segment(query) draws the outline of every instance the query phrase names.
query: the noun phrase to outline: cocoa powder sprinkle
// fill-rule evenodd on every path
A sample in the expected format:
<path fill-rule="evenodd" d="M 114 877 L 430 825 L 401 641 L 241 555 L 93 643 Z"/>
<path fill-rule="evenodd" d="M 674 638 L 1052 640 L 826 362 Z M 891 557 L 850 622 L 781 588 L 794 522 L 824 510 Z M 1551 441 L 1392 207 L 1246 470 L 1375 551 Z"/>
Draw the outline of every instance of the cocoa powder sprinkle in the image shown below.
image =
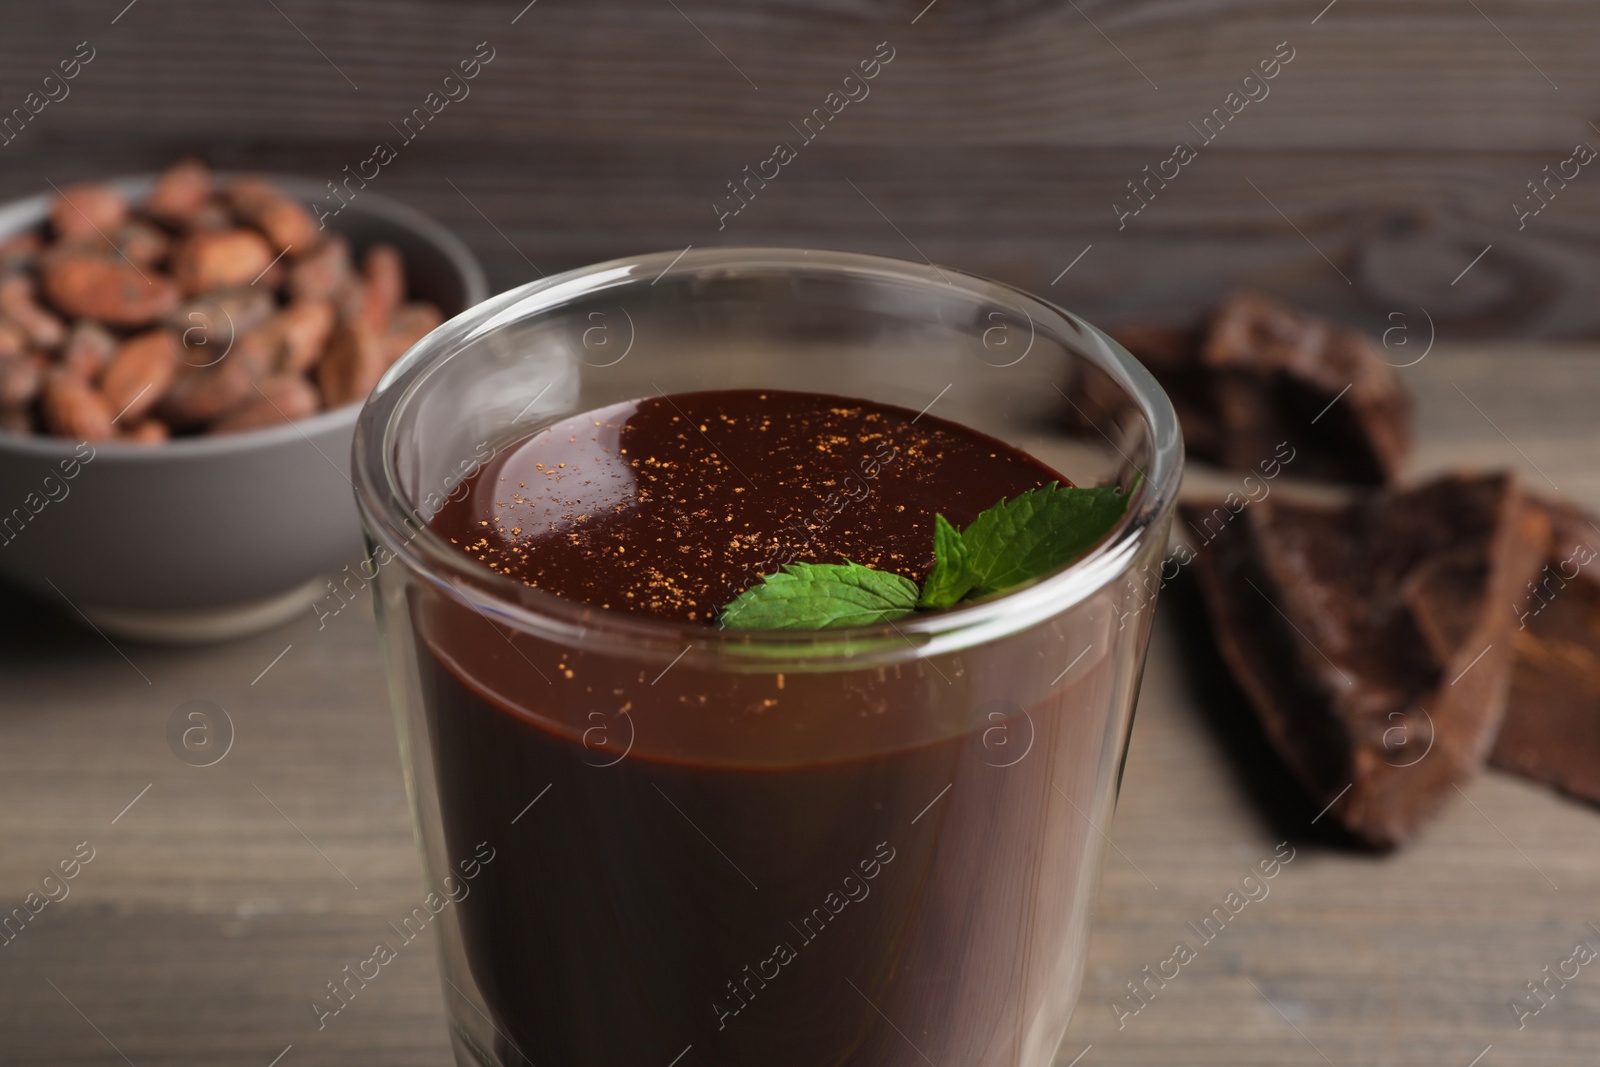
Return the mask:
<path fill-rule="evenodd" d="M 1031 457 L 966 427 L 906 408 L 806 393 L 739 390 L 646 398 L 588 412 L 547 428 L 500 452 L 434 517 L 433 528 L 454 543 L 470 542 L 475 556 L 492 569 L 547 592 L 607 608 L 683 621 L 708 622 L 741 591 L 789 562 L 855 562 L 923 580 L 933 561 L 931 529 L 937 511 L 959 527 L 1002 498 L 1064 478 Z M 508 500 L 496 497 L 495 486 L 506 481 L 523 489 Z"/>

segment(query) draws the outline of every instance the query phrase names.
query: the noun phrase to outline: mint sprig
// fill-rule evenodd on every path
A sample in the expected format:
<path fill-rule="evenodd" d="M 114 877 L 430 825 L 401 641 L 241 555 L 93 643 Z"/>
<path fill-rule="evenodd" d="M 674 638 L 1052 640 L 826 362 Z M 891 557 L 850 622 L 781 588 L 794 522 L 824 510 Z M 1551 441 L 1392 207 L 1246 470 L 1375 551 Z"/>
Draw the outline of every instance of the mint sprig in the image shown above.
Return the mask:
<path fill-rule="evenodd" d="M 924 585 L 918 603 L 919 608 L 938 609 L 951 607 L 965 597 L 977 582 L 977 577 L 971 566 L 971 555 L 963 535 L 954 528 L 942 514 L 935 514 L 935 565 Z"/>
<path fill-rule="evenodd" d="M 1092 547 L 1119 519 L 1127 507 L 1127 495 L 1114 488 L 1063 488 L 1053 482 L 1047 487 L 1031 490 L 986 510 L 960 535 L 967 555 L 967 568 L 973 580 L 972 595 L 980 596 L 998 592 L 1054 571 Z"/>
<path fill-rule="evenodd" d="M 965 530 L 957 531 L 942 514 L 935 517 L 935 564 L 922 588 L 903 576 L 848 562 L 841 564 L 792 563 L 739 595 L 721 614 L 722 625 L 728 628 L 810 630 L 875 624 L 908 616 L 918 608 L 937 610 L 1009 589 L 1047 574 L 1078 557 L 1103 538 L 1125 512 L 1129 496 L 1116 488 L 1079 488 L 1051 483 L 985 509 Z"/>
<path fill-rule="evenodd" d="M 764 577 L 763 584 L 746 590 L 723 610 L 721 621 L 728 628 L 811 630 L 874 624 L 897 619 L 915 612 L 919 590 L 916 583 L 899 575 L 848 562 L 841 564 L 789 563 L 778 573 Z"/>

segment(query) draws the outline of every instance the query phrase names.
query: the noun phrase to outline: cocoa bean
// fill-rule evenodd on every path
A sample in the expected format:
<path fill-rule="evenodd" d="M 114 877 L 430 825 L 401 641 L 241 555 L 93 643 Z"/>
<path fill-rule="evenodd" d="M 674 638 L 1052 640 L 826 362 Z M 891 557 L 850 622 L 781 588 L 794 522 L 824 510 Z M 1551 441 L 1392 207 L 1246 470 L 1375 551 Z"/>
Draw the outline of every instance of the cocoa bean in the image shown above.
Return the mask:
<path fill-rule="evenodd" d="M 279 354 L 274 339 L 264 327 L 238 338 L 229 358 L 247 364 L 257 380 L 272 374 L 276 371 Z"/>
<path fill-rule="evenodd" d="M 335 324 L 335 311 L 331 302 L 326 300 L 301 300 L 290 304 L 273 317 L 264 330 L 273 352 L 273 369 L 280 371 L 300 373 L 309 370 L 321 356 Z"/>
<path fill-rule="evenodd" d="M 300 203 L 271 183 L 259 178 L 247 177 L 235 181 L 229 191 L 229 201 L 239 221 L 255 227 L 264 233 L 276 251 L 287 251 L 290 258 L 301 258 L 313 251 L 320 242 L 321 234 L 309 211 Z"/>
<path fill-rule="evenodd" d="M 373 328 L 380 331 L 385 329 L 405 295 L 405 281 L 402 255 L 392 244 L 380 243 L 369 247 L 363 262 L 363 297 L 362 314 Z"/>
<path fill-rule="evenodd" d="M 51 207 L 50 220 L 53 232 L 64 242 L 88 241 L 98 237 L 107 237 L 127 219 L 128 205 L 122 195 L 110 187 L 94 183 L 80 183 L 60 190 Z"/>
<path fill-rule="evenodd" d="M 318 410 L 319 400 L 316 390 L 299 374 L 280 374 L 263 379 L 255 384 L 254 397 L 213 425 L 212 432 L 217 434 L 240 432 L 307 418 Z"/>
<path fill-rule="evenodd" d="M 248 363 L 229 358 L 212 367 L 181 367 L 157 408 L 160 417 L 177 430 L 195 429 L 208 425 L 238 407 L 252 394 L 257 375 Z"/>
<path fill-rule="evenodd" d="M 346 238 L 322 232 L 308 207 L 262 177 L 241 177 L 220 188 L 206 165 L 193 159 L 176 163 L 161 174 L 135 215 L 121 195 L 107 185 L 85 183 L 59 190 L 46 223 L 0 240 L 0 431 L 39 432 L 96 440 L 112 437 L 156 445 L 178 431 L 236 432 L 308 417 L 319 409 L 363 401 L 387 367 L 443 318 L 430 303 L 405 304 L 405 264 L 396 246 L 380 242 L 366 249 L 358 270 Z"/>
<path fill-rule="evenodd" d="M 271 294 L 255 285 L 225 290 L 188 300 L 166 319 L 168 327 L 180 332 L 183 349 L 180 355 L 184 362 L 198 367 L 221 361 L 238 337 L 257 329 L 273 315 L 276 306 Z"/>
<path fill-rule="evenodd" d="M 158 419 L 148 418 L 133 424 L 122 431 L 119 438 L 133 443 L 151 445 L 164 443 L 171 436 L 168 427 Z"/>
<path fill-rule="evenodd" d="M 185 159 L 167 168 L 159 177 L 143 205 L 144 213 L 176 229 L 187 229 L 209 201 L 212 191 L 211 173 L 204 163 L 194 159 Z"/>
<path fill-rule="evenodd" d="M 281 292 L 288 274 L 288 268 L 282 259 L 270 265 L 267 269 L 254 284 L 256 288 L 262 289 L 270 293 L 277 294 Z"/>
<path fill-rule="evenodd" d="M 303 258 L 313 252 L 320 241 L 321 235 L 309 211 L 301 203 L 281 195 L 278 199 L 268 202 L 246 220 L 264 233 L 275 249 L 286 250 L 289 258 Z"/>
<path fill-rule="evenodd" d="M 42 235 L 36 228 L 12 236 L 0 241 L 0 272 L 10 272 L 30 269 L 38 256 L 44 249 L 44 240 Z"/>
<path fill-rule="evenodd" d="M 276 254 L 259 233 L 243 228 L 214 233 L 195 233 L 184 239 L 174 251 L 172 258 L 172 273 L 184 292 L 194 295 L 222 288 L 247 286 L 259 277 L 273 261 Z"/>
<path fill-rule="evenodd" d="M 66 330 L 64 323 L 36 302 L 33 279 L 25 274 L 12 274 L 0 279 L 0 313 L 22 329 L 34 345 L 42 348 L 55 349 L 65 340 Z"/>
<path fill-rule="evenodd" d="M 253 222 L 256 215 L 263 209 L 275 201 L 282 199 L 286 194 L 272 182 L 258 176 L 246 175 L 234 179 L 229 185 L 226 192 L 226 201 L 240 222 Z"/>
<path fill-rule="evenodd" d="M 136 219 L 125 223 L 112 234 L 115 249 L 123 256 L 142 267 L 148 267 L 162 260 L 167 254 L 170 247 L 170 241 L 166 234 L 154 226 Z"/>
<path fill-rule="evenodd" d="M 49 362 L 43 355 L 36 353 L 27 353 L 21 356 L 0 359 L 0 407 L 23 407 L 32 402 L 39 394 L 49 369 Z"/>
<path fill-rule="evenodd" d="M 224 232 L 234 228 L 237 222 L 227 204 L 219 199 L 211 199 L 205 203 L 187 220 L 186 231 L 190 233 L 211 233 Z"/>
<path fill-rule="evenodd" d="M 354 275 L 335 292 L 332 298 L 338 318 L 342 321 L 353 321 L 359 319 L 371 325 L 372 321 L 366 314 L 366 307 L 368 299 L 367 289 L 360 275 Z M 381 324 L 373 327 L 380 335 L 384 328 Z"/>
<path fill-rule="evenodd" d="M 435 305 L 425 302 L 414 302 L 401 307 L 391 319 L 383 339 L 386 363 L 391 364 L 400 358 L 411 347 L 444 321 L 442 314 Z"/>
<path fill-rule="evenodd" d="M 105 397 L 77 375 L 59 370 L 47 377 L 40 400 L 40 410 L 46 426 L 51 433 L 84 441 L 104 440 L 115 436 L 115 428 L 112 421 L 115 412 Z"/>
<path fill-rule="evenodd" d="M 343 237 L 336 236 L 324 242 L 317 250 L 294 264 L 289 271 L 288 286 L 291 296 L 296 299 L 334 299 L 353 278 L 353 271 L 348 244 Z"/>
<path fill-rule="evenodd" d="M 29 340 L 27 333 L 20 325 L 0 317 L 0 358 L 13 358 L 21 356 L 28 350 Z"/>
<path fill-rule="evenodd" d="M 0 433 L 10 433 L 22 435 L 31 435 L 34 431 L 34 420 L 29 407 L 8 408 L 0 407 Z"/>
<path fill-rule="evenodd" d="M 157 329 L 138 335 L 121 344 L 103 374 L 100 383 L 101 390 L 119 417 L 137 420 L 154 407 L 168 389 L 179 365 L 179 340 L 171 330 Z"/>
<path fill-rule="evenodd" d="M 115 355 L 118 343 L 114 335 L 100 324 L 87 320 L 81 320 L 72 327 L 62 351 L 60 359 L 61 365 L 91 382 L 96 380 Z"/>
<path fill-rule="evenodd" d="M 170 279 L 158 273 L 141 274 L 138 268 L 120 259 L 78 252 L 71 252 L 50 258 L 43 266 L 43 285 L 45 296 L 56 309 L 73 318 L 91 318 L 116 327 L 135 328 L 149 325 L 172 312 L 178 305 L 180 292 Z"/>
<path fill-rule="evenodd" d="M 365 399 L 388 366 L 381 336 L 361 319 L 338 322 L 314 371 L 326 405 L 329 409 Z"/>

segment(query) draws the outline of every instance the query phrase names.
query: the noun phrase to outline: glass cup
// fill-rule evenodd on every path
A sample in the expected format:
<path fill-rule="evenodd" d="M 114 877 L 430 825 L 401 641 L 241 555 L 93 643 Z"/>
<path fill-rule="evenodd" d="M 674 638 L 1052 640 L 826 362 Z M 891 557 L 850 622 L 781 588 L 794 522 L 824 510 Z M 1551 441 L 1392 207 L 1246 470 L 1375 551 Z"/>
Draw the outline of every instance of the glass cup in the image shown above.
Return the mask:
<path fill-rule="evenodd" d="M 709 249 L 605 263 L 532 283 L 485 302 L 435 330 L 387 373 L 359 418 L 353 462 L 404 765 L 428 894 L 395 931 L 408 940 L 432 926 L 438 938 L 452 1040 L 459 1064 L 612 1067 L 977 1065 L 1047 1067 L 1071 1016 L 1143 662 L 1164 543 L 1183 461 L 1174 410 L 1151 376 L 1103 333 L 1067 312 L 1004 285 L 930 266 L 855 254 L 779 249 Z M 430 519 L 495 452 L 562 418 L 639 396 L 725 388 L 796 389 L 892 403 L 978 428 L 1034 455 L 1080 484 L 1119 484 L 1132 495 L 1125 518 L 1099 546 L 1063 570 L 996 598 L 879 627 L 806 633 L 728 630 L 643 617 L 562 599 L 492 573 L 429 531 Z"/>

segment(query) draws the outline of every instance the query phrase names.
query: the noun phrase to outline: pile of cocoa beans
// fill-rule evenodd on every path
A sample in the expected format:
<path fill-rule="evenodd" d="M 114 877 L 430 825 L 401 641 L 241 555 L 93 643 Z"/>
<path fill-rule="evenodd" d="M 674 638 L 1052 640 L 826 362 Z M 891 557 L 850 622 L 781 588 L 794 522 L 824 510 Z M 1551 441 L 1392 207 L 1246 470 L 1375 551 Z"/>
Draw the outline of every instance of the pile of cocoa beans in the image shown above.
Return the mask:
<path fill-rule="evenodd" d="M 177 435 L 232 433 L 283 423 L 365 399 L 386 368 L 443 319 L 434 304 L 407 301 L 404 265 L 396 247 L 378 243 L 367 249 L 358 268 L 345 238 L 319 228 L 305 206 L 263 178 L 243 177 L 222 183 L 200 161 L 186 160 L 165 170 L 141 205 L 133 206 L 112 187 L 89 183 L 62 188 L 43 226 L 0 241 L 0 431 L 157 444 Z"/>

